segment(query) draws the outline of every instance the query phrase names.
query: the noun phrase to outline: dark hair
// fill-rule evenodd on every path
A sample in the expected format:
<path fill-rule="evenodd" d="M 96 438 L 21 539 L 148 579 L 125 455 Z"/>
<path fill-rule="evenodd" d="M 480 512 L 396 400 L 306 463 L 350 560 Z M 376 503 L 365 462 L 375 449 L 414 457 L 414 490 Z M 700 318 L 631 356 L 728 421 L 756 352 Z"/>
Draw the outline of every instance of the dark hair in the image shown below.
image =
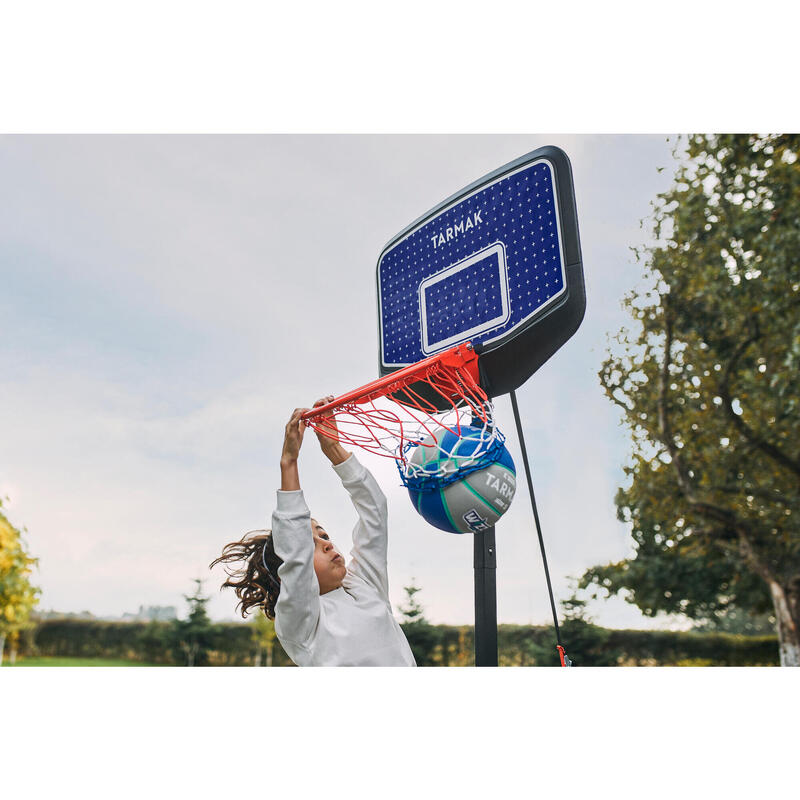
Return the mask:
<path fill-rule="evenodd" d="M 232 587 L 240 601 L 236 607 L 245 619 L 252 607 L 259 607 L 269 619 L 275 619 L 275 607 L 280 591 L 280 580 L 278 576 L 278 568 L 283 562 L 275 552 L 271 532 L 267 530 L 249 531 L 241 540 L 225 545 L 220 556 L 209 565 L 210 569 L 220 563 L 228 564 L 242 563 L 235 569 L 224 568 L 229 578 L 222 584 L 221 588 Z"/>

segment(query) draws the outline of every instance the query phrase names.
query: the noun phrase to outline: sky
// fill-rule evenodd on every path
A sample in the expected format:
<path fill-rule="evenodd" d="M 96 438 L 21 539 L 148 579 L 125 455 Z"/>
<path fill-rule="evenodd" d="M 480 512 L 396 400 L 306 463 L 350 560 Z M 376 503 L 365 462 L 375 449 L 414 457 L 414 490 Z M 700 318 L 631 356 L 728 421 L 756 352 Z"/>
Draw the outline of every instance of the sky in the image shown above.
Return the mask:
<path fill-rule="evenodd" d="M 641 274 L 630 248 L 648 240 L 640 222 L 672 178 L 674 135 L 392 135 L 106 136 L 0 136 L 0 495 L 12 524 L 25 528 L 29 549 L 40 561 L 35 581 L 42 589 L 41 608 L 118 617 L 143 605 L 176 605 L 182 614 L 194 577 L 204 578 L 212 618 L 234 620 L 235 596 L 218 590 L 225 575 L 207 567 L 224 545 L 251 529 L 268 527 L 276 494 L 283 429 L 292 409 L 377 378 L 375 263 L 386 241 L 431 207 L 486 173 L 546 143 L 562 146 L 572 161 L 587 293 L 587 314 L 578 332 L 517 392 L 556 599 L 569 597 L 571 581 L 589 567 L 631 554 L 629 528 L 617 520 L 613 500 L 629 448 L 628 438 L 597 379 L 608 337 L 629 321 L 619 303 Z M 390 499 L 390 599 L 397 608 L 413 579 L 427 617 L 434 623 L 471 624 L 473 616 L 472 538 L 434 531 L 416 514 L 390 460 L 360 454 Z M 514 503 L 497 527 L 498 621 L 508 623 L 548 623 L 550 608 L 530 506 L 522 481 Z M 311 435 L 300 456 L 301 481 L 313 515 L 323 522 L 340 550 L 349 551 L 355 512 Z M 596 621 L 612 627 L 662 627 L 676 620 L 647 620 L 631 605 L 616 599 L 591 606 Z M 508 396 L 495 399 L 497 419 L 520 471 L 522 465 Z"/>

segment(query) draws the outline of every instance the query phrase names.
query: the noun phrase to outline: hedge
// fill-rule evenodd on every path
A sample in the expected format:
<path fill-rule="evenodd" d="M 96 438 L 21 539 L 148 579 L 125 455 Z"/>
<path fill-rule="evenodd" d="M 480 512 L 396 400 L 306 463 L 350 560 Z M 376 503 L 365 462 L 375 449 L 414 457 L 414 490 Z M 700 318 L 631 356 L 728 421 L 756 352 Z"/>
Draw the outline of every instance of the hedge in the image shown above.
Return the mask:
<path fill-rule="evenodd" d="M 173 626 L 168 622 L 114 622 L 64 618 L 43 620 L 30 632 L 23 643 L 22 655 L 62 656 L 115 658 L 167 665 L 183 665 L 184 655 L 174 647 Z M 213 648 L 209 654 L 209 666 L 248 666 L 253 664 L 256 650 L 252 640 L 252 627 L 244 623 L 218 623 L 213 626 Z M 273 666 L 293 665 L 276 639 L 273 650 Z"/>
<path fill-rule="evenodd" d="M 671 631 L 619 630 L 601 628 L 581 621 L 569 621 L 562 625 L 562 639 L 575 666 L 650 665 L 703 665 L 736 666 L 778 665 L 777 637 Z M 167 665 L 184 664 L 183 655 L 174 645 L 173 628 L 170 622 L 114 622 L 64 618 L 44 620 L 28 632 L 22 643 L 21 655 L 115 658 Z M 473 630 L 471 626 L 450 626 L 413 623 L 403 626 L 419 666 L 468 666 L 473 664 Z M 558 664 L 553 626 L 499 625 L 498 630 L 499 665 L 504 666 L 554 666 Z M 255 652 L 250 625 L 243 623 L 218 623 L 214 625 L 209 663 L 213 666 L 248 666 L 254 663 Z M 276 639 L 273 651 L 273 666 L 291 666 L 292 662 Z"/>

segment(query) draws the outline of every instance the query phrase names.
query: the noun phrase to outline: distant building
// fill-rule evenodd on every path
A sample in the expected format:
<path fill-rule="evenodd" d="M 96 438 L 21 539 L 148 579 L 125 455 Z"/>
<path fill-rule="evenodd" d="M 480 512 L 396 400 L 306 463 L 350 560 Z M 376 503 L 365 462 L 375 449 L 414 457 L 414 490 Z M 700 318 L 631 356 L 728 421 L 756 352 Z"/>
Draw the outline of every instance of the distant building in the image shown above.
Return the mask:
<path fill-rule="evenodd" d="M 177 618 L 177 611 L 175 606 L 140 606 L 137 614 L 126 613 L 121 616 L 124 621 L 169 621 Z"/>

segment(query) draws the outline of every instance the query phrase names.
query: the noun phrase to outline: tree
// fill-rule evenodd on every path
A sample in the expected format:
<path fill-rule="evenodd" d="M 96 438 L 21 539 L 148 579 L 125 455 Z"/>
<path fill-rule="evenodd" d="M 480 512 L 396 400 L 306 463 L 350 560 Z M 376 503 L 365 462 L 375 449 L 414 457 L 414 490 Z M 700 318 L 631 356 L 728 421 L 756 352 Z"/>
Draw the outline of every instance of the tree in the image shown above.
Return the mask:
<path fill-rule="evenodd" d="M 403 588 L 406 595 L 406 604 L 398 609 L 402 615 L 402 623 L 406 625 L 425 625 L 430 624 L 425 617 L 423 608 L 416 598 L 416 596 L 422 589 L 416 586 L 413 577 L 411 584 Z"/>
<path fill-rule="evenodd" d="M 262 656 L 266 655 L 265 662 L 265 666 L 272 667 L 273 663 L 274 644 L 276 636 L 274 621 L 270 619 L 263 613 L 257 613 L 254 618 L 251 624 L 252 628 L 252 640 L 256 647 L 256 652 L 254 662 L 254 666 L 261 666 L 262 660 Z"/>
<path fill-rule="evenodd" d="M 632 437 L 633 453 L 625 471 L 629 483 L 616 494 L 619 519 L 631 523 L 636 555 L 624 561 L 588 570 L 580 583 L 626 594 L 644 613 L 675 612 L 706 620 L 733 607 L 755 613 L 774 612 L 782 665 L 800 665 L 800 416 L 800 140 L 799 136 L 709 135 L 689 137 L 672 187 L 654 202 L 653 228 L 657 244 L 636 253 L 645 268 L 645 285 L 630 292 L 623 303 L 634 319 L 633 328 L 619 333 L 599 374 L 607 395 L 618 405 Z"/>
<path fill-rule="evenodd" d="M 711 618 L 698 621 L 691 630 L 701 633 L 727 633 L 748 636 L 764 636 L 772 634 L 775 628 L 775 617 L 770 613 L 765 612 L 757 614 L 733 606 L 728 608 L 723 612 L 717 613 Z"/>
<path fill-rule="evenodd" d="M 422 590 L 414 584 L 413 577 L 411 584 L 403 588 L 406 594 L 406 603 L 398 609 L 402 615 L 401 624 L 418 666 L 432 666 L 436 664 L 435 653 L 440 638 L 435 627 L 431 625 L 424 615 L 424 610 L 415 597 Z"/>
<path fill-rule="evenodd" d="M 7 640 L 10 646 L 10 662 L 15 662 L 20 633 L 27 628 L 32 627 L 31 614 L 38 601 L 39 590 L 30 583 L 29 577 L 37 560 L 28 554 L 20 531 L 13 526 L 2 511 L 2 501 L 0 501 L 0 665 L 2 664 L 4 647 Z"/>
<path fill-rule="evenodd" d="M 217 628 L 211 621 L 206 610 L 206 606 L 210 598 L 202 594 L 203 581 L 199 579 L 193 579 L 196 585 L 194 593 L 190 595 L 183 595 L 189 606 L 189 611 L 186 620 L 175 620 L 173 624 L 174 637 L 178 647 L 185 657 L 187 666 L 205 666 L 208 662 L 208 652 L 214 648 L 214 643 L 217 632 Z"/>

